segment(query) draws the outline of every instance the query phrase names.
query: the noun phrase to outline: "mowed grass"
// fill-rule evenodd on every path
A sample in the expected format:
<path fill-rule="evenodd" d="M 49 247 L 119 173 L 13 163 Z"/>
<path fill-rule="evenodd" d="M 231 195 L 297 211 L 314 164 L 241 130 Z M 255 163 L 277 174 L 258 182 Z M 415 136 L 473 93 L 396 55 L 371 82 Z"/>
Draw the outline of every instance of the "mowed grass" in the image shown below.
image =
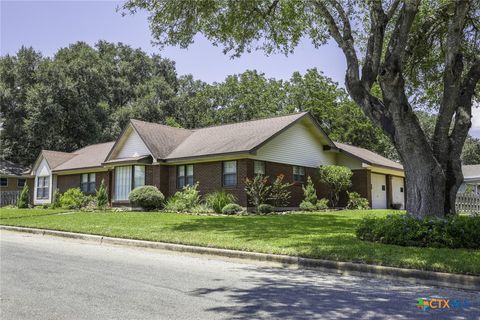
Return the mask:
<path fill-rule="evenodd" d="M 384 216 L 392 211 L 371 210 L 361 211 L 348 211 L 262 216 L 200 216 L 170 213 L 108 212 L 93 213 L 79 212 L 71 214 L 63 214 L 50 210 L 33 210 L 1 209 L 0 214 L 0 224 L 59 230 L 126 238 L 158 241 L 268 253 L 282 254 L 340 261 L 347 261 L 455 273 L 480 274 L 480 250 L 405 247 L 366 242 L 358 240 L 355 235 L 355 228 L 360 219 L 368 215 Z"/>

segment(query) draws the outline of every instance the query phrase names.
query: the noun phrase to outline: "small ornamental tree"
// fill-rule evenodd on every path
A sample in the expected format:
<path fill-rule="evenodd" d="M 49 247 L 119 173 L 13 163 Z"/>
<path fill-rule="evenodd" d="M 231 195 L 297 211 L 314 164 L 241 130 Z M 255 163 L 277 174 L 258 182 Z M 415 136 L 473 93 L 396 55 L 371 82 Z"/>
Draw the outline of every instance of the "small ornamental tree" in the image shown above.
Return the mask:
<path fill-rule="evenodd" d="M 272 183 L 270 193 L 268 198 L 272 203 L 274 207 L 283 207 L 288 205 L 291 196 L 291 192 L 287 189 L 292 186 L 292 184 L 283 182 L 285 175 L 281 174 L 276 177 L 274 182 Z"/>
<path fill-rule="evenodd" d="M 313 211 L 316 209 L 316 205 L 318 200 L 315 188 L 313 184 L 312 180 L 310 176 L 308 176 L 306 186 L 302 185 L 302 187 L 304 195 L 304 199 L 300 204 L 300 208 L 305 211 Z"/>
<path fill-rule="evenodd" d="M 317 201 L 318 200 L 316 191 L 314 185 L 310 176 L 308 176 L 306 186 L 301 185 L 304 193 L 304 201 L 311 203 L 314 205 L 316 205 Z"/>
<path fill-rule="evenodd" d="M 339 196 L 340 192 L 348 189 L 351 185 L 351 178 L 353 174 L 349 168 L 341 166 L 332 165 L 320 166 L 320 181 L 328 186 L 330 190 L 330 198 L 332 206 L 334 207 L 338 205 Z"/>
<path fill-rule="evenodd" d="M 29 202 L 29 188 L 27 184 L 25 182 L 25 184 L 20 195 L 17 203 L 17 207 L 20 208 L 28 208 Z"/>
<path fill-rule="evenodd" d="M 261 175 L 256 175 L 253 179 L 245 178 L 244 182 L 245 184 L 245 191 L 248 197 L 249 203 L 253 205 L 256 209 L 260 204 L 264 204 L 268 199 L 269 193 L 270 195 L 271 186 L 268 185 L 268 178 Z"/>
<path fill-rule="evenodd" d="M 103 210 L 108 206 L 108 192 L 103 179 L 102 179 L 100 187 L 97 191 L 96 189 L 96 197 L 98 209 L 99 208 Z"/>

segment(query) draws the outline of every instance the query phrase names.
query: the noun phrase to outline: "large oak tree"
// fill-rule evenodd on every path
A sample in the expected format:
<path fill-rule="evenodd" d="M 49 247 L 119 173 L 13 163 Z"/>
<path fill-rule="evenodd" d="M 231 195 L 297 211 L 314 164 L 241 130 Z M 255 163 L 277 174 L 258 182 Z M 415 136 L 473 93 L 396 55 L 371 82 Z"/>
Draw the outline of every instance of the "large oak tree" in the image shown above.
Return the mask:
<path fill-rule="evenodd" d="M 151 30 L 158 45 L 178 45 L 186 47 L 193 42 L 196 34 L 201 33 L 215 44 L 223 45 L 225 51 L 237 56 L 244 52 L 259 49 L 269 53 L 276 51 L 291 53 L 303 38 L 307 37 L 318 47 L 332 38 L 342 50 L 347 62 L 345 85 L 351 97 L 371 120 L 389 137 L 397 150 L 405 169 L 407 190 L 407 210 L 417 217 L 442 216 L 455 213 L 455 197 L 462 178 L 460 155 L 471 124 L 471 109 L 480 76 L 479 40 L 478 33 L 480 12 L 478 0 L 372 0 L 368 1 L 340 0 L 198 0 L 194 1 L 176 0 L 128 0 L 123 7 L 124 11 L 133 13 L 140 8 L 148 11 Z M 414 112 L 417 108 L 429 108 L 438 114 L 432 140 L 427 138 Z"/>

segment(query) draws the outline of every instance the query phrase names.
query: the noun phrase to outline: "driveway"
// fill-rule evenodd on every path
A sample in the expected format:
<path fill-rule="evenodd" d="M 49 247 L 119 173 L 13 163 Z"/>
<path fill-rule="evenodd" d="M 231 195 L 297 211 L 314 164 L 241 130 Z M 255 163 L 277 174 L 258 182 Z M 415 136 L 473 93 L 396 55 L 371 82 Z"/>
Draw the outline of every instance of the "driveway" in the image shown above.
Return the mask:
<path fill-rule="evenodd" d="M 260 318 L 313 319 L 429 319 L 433 317 L 445 319 L 480 319 L 480 294 L 476 292 L 424 286 L 417 286 L 401 282 L 351 276 L 344 276 L 312 270 L 280 268 L 276 265 L 225 259 L 119 246 L 101 245 L 75 240 L 3 231 L 1 235 L 1 319 L 10 319 L 245 319 Z M 435 297 L 463 301 L 457 308 L 441 309 L 423 311 L 416 307 L 418 299 Z"/>

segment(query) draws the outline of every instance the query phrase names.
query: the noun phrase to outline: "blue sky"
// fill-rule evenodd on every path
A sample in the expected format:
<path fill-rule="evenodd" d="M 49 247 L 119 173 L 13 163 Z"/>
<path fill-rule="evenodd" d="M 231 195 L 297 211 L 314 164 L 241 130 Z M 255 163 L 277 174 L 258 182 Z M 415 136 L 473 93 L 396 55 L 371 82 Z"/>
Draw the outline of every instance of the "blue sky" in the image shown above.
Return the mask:
<path fill-rule="evenodd" d="M 169 47 L 162 50 L 151 45 L 151 37 L 145 13 L 123 17 L 115 10 L 122 1 L 72 1 L 68 0 L 58 1 L 25 1 L 21 0 L 11 1 L 0 0 L 0 55 L 13 54 L 23 45 L 31 46 L 45 55 L 52 55 L 60 48 L 77 41 L 84 41 L 92 45 L 99 40 L 106 40 L 112 42 L 122 42 L 136 48 L 139 47 L 150 53 L 158 53 L 175 61 L 178 73 L 183 74 L 191 73 L 196 78 L 208 82 L 221 81 L 228 75 L 242 72 L 248 69 L 255 69 L 266 74 L 266 76 L 281 79 L 288 79 L 294 71 L 304 72 L 310 68 L 316 68 L 343 86 L 345 67 L 345 60 L 341 51 L 333 42 L 316 50 L 307 40 L 302 42 L 293 55 L 286 57 L 281 54 L 266 56 L 261 52 L 254 52 L 232 60 L 222 53 L 222 48 L 212 46 L 207 40 L 200 36 L 196 38 L 195 43 L 187 49 Z M 475 111 L 474 123 L 471 133 L 480 138 L 480 111 L 478 107 Z"/>

